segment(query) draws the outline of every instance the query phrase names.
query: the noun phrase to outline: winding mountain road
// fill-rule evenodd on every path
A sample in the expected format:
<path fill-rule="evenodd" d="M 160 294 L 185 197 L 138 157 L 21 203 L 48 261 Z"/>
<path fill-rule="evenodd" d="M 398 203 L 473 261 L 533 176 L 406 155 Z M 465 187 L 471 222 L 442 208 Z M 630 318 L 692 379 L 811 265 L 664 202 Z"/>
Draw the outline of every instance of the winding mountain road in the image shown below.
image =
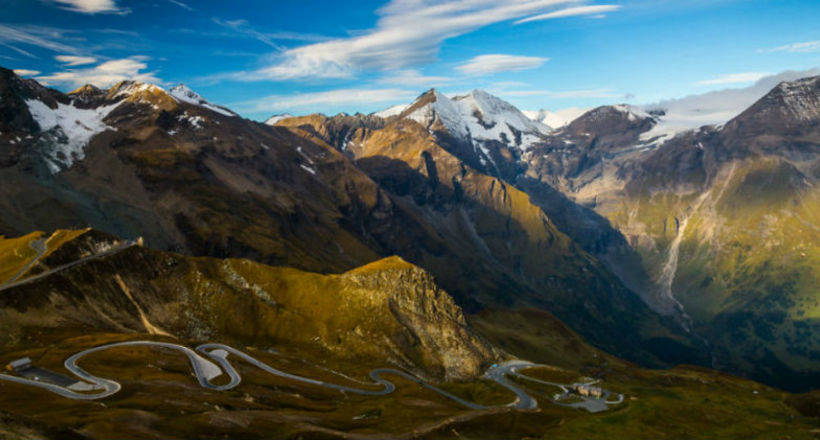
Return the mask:
<path fill-rule="evenodd" d="M 172 343 L 149 341 L 129 341 L 103 345 L 78 352 L 65 360 L 64 367 L 81 380 L 69 387 L 64 387 L 51 383 L 0 373 L 0 380 L 4 380 L 45 389 L 67 398 L 79 400 L 94 400 L 109 397 L 120 391 L 121 385 L 116 381 L 96 376 L 84 370 L 77 365 L 78 361 L 89 354 L 120 347 L 133 347 L 137 346 L 170 349 L 184 354 L 189 360 L 194 373 L 200 385 L 209 389 L 222 391 L 233 389 L 241 383 L 241 377 L 227 357 L 232 355 L 268 373 L 295 381 L 355 394 L 375 396 L 390 394 L 396 389 L 395 385 L 383 377 L 388 374 L 403 377 L 471 409 L 487 409 L 495 407 L 481 405 L 464 399 L 428 383 L 417 377 L 401 370 L 386 368 L 372 370 L 369 374 L 374 386 L 379 386 L 379 389 L 356 388 L 322 381 L 284 372 L 272 367 L 241 351 L 226 345 L 214 343 L 208 343 L 198 346 L 195 351 L 187 347 Z M 505 378 L 505 374 L 510 374 L 515 368 L 537 366 L 527 361 L 510 361 L 491 368 L 485 373 L 485 377 L 512 391 L 517 397 L 514 401 L 506 405 L 499 405 L 521 410 L 534 410 L 538 408 L 537 401 L 520 388 Z M 228 375 L 229 381 L 222 385 L 213 385 L 212 380 L 224 374 Z"/>

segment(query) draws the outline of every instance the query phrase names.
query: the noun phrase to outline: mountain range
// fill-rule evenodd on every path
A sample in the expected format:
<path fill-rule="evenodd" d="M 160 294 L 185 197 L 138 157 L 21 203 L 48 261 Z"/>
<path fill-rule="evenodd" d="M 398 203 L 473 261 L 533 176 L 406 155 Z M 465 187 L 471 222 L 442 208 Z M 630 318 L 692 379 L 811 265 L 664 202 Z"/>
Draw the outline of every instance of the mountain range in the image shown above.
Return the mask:
<path fill-rule="evenodd" d="M 791 391 L 810 391 L 820 383 L 820 231 L 820 76 L 778 83 L 749 107 L 722 124 L 670 130 L 665 109 L 618 105 L 559 113 L 525 112 L 481 89 L 451 98 L 432 88 L 413 102 L 370 115 L 275 115 L 264 123 L 248 120 L 181 85 L 170 89 L 128 80 L 103 90 L 89 85 L 66 94 L 0 70 L 0 234 L 6 238 L 0 289 L 4 351 L 21 350 L 31 330 L 48 343 L 89 330 L 124 334 L 152 326 L 190 341 L 215 337 L 250 345 L 261 339 L 323 351 L 342 359 L 386 359 L 423 377 L 441 380 L 474 378 L 491 362 L 516 357 L 574 368 L 605 364 L 665 368 L 687 364 L 717 369 Z M 68 261 L 84 258 L 102 245 L 140 238 L 144 243 L 92 264 L 51 275 L 50 271 Z M 47 256 L 31 269 L 24 261 L 38 239 L 49 245 Z M 29 284 L 11 285 L 18 271 L 48 274 Z M 124 284 L 137 294 L 123 296 Z"/>

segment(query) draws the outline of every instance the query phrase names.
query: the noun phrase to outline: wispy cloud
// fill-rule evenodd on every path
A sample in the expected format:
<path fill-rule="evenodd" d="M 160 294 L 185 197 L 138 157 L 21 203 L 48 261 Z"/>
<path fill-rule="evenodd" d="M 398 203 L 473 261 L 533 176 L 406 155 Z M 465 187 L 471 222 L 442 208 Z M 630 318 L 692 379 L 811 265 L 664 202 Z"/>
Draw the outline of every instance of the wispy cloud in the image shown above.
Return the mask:
<path fill-rule="evenodd" d="M 233 76 L 239 80 L 287 80 L 307 78 L 349 78 L 361 71 L 386 71 L 409 68 L 434 61 L 443 41 L 495 23 L 507 21 L 545 11 L 556 6 L 573 2 L 578 0 L 452 0 L 440 2 L 425 0 L 392 0 L 384 7 L 377 11 L 380 17 L 375 28 L 354 36 L 308 45 L 286 50 L 270 65 L 252 72 L 243 72 Z"/>
<path fill-rule="evenodd" d="M 21 76 L 34 76 L 40 74 L 41 72 L 36 70 L 22 69 L 14 69 L 13 72 L 18 75 Z"/>
<path fill-rule="evenodd" d="M 242 19 L 232 20 L 225 20 L 213 17 L 212 21 L 218 25 L 231 30 L 237 33 L 257 40 L 279 51 L 284 51 L 285 47 L 275 42 L 278 41 L 299 41 L 314 42 L 327 40 L 328 38 L 320 35 L 294 32 L 262 32 L 252 27 L 247 20 Z"/>
<path fill-rule="evenodd" d="M 107 87 L 124 80 L 137 80 L 147 82 L 161 82 L 156 76 L 156 72 L 144 72 L 148 67 L 146 63 L 147 57 L 143 56 L 134 56 L 126 58 L 106 61 L 93 67 L 78 69 L 69 69 L 35 77 L 37 80 L 49 85 L 55 84 L 73 86 L 80 86 L 86 84 L 90 84 L 100 87 Z"/>
<path fill-rule="evenodd" d="M 546 20 L 573 16 L 592 15 L 596 18 L 602 18 L 603 13 L 615 11 L 622 7 L 618 5 L 592 5 L 588 6 L 581 6 L 568 8 L 524 18 L 515 22 L 516 25 L 529 22 Z"/>
<path fill-rule="evenodd" d="M 232 107 L 248 113 L 265 112 L 290 111 L 321 108 L 348 106 L 353 107 L 372 104 L 406 101 L 415 97 L 418 92 L 396 88 L 367 89 L 357 88 L 346 88 L 319 92 L 288 95 L 272 95 L 257 99 L 234 104 Z"/>
<path fill-rule="evenodd" d="M 130 13 L 130 9 L 118 7 L 115 0 L 51 0 L 52 2 L 63 6 L 63 8 L 71 11 L 89 14 L 104 13 L 111 13 L 124 15 Z"/>
<path fill-rule="evenodd" d="M 521 56 L 502 54 L 488 54 L 475 57 L 463 64 L 455 68 L 464 74 L 473 75 L 484 75 L 508 71 L 517 71 L 531 69 L 539 67 L 549 60 L 549 58 L 528 56 Z"/>
<path fill-rule="evenodd" d="M 736 84 L 749 83 L 757 81 L 764 77 L 772 74 L 764 72 L 744 72 L 742 73 L 737 73 L 721 75 L 715 78 L 699 81 L 695 84 L 700 85 L 715 85 Z"/>
<path fill-rule="evenodd" d="M 820 39 L 815 41 L 811 41 L 794 43 L 767 49 L 758 50 L 759 53 L 788 52 L 793 53 L 803 53 L 816 52 L 820 51 Z"/>
<path fill-rule="evenodd" d="M 59 55 L 54 58 L 58 61 L 68 66 L 75 66 L 79 65 L 92 64 L 98 61 L 93 57 L 82 56 L 66 55 Z"/>
<path fill-rule="evenodd" d="M 187 4 L 181 1 L 175 0 L 168 0 L 169 2 L 178 6 L 189 11 L 193 11 L 195 9 L 193 8 Z"/>
<path fill-rule="evenodd" d="M 4 24 L 0 23 L 0 44 L 13 50 L 23 55 L 31 57 L 36 57 L 35 55 L 18 47 L 21 45 L 37 47 L 63 53 L 76 53 L 80 50 L 63 42 L 75 39 L 70 37 L 68 32 L 61 29 L 46 27 L 27 25 L 18 25 Z"/>

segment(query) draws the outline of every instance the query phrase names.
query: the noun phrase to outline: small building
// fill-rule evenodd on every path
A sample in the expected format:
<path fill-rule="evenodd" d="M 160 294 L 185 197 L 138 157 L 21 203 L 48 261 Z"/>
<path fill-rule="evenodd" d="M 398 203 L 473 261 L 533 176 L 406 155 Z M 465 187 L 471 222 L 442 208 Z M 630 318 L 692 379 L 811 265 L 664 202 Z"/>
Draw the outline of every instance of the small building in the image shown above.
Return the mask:
<path fill-rule="evenodd" d="M 6 370 L 11 371 L 18 372 L 26 370 L 31 368 L 32 364 L 31 359 L 27 357 L 24 357 L 11 362 L 6 366 Z"/>
<path fill-rule="evenodd" d="M 600 399 L 605 395 L 602 388 L 586 384 L 582 384 L 574 387 L 573 389 L 578 395 L 586 397 L 592 397 Z"/>

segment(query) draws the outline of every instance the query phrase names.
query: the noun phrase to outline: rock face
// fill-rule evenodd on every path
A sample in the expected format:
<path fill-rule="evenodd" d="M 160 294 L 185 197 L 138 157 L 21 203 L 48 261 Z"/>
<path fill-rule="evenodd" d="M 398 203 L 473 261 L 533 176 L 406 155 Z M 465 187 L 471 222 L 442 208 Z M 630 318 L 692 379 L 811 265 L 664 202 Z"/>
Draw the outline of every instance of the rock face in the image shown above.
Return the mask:
<path fill-rule="evenodd" d="M 395 320 L 406 329 L 401 335 L 396 335 L 391 343 L 401 363 L 412 365 L 416 362 L 420 365 L 443 370 L 446 376 L 459 378 L 475 376 L 481 373 L 488 360 L 495 358 L 489 345 L 479 340 L 471 331 L 461 309 L 445 291 L 441 290 L 427 272 L 396 257 L 389 257 L 345 273 L 341 276 L 345 283 L 350 283 L 356 291 L 368 292 L 371 299 L 379 308 L 387 307 Z M 417 346 L 421 359 L 407 359 L 406 350 L 400 350 L 402 345 Z M 369 315 L 368 310 L 361 310 L 365 315 Z"/>
<path fill-rule="evenodd" d="M 388 361 L 430 378 L 464 379 L 478 376 L 500 353 L 474 335 L 455 301 L 423 270 L 393 256 L 340 275 L 321 275 L 292 269 L 271 267 L 245 260 L 197 259 L 134 246 L 115 253 L 52 273 L 47 271 L 111 247 L 117 238 L 91 230 L 81 231 L 61 231 L 48 240 L 49 252 L 23 278 L 43 272 L 49 275 L 28 283 L 4 289 L 0 298 L 0 313 L 4 335 L 0 343 L 5 352 L 46 331 L 67 335 L 79 332 L 154 333 L 167 334 L 188 341 L 221 340 L 265 346 L 314 346 L 340 358 L 367 358 L 369 362 Z M 31 241 L 3 242 L 0 261 L 26 247 Z"/>

